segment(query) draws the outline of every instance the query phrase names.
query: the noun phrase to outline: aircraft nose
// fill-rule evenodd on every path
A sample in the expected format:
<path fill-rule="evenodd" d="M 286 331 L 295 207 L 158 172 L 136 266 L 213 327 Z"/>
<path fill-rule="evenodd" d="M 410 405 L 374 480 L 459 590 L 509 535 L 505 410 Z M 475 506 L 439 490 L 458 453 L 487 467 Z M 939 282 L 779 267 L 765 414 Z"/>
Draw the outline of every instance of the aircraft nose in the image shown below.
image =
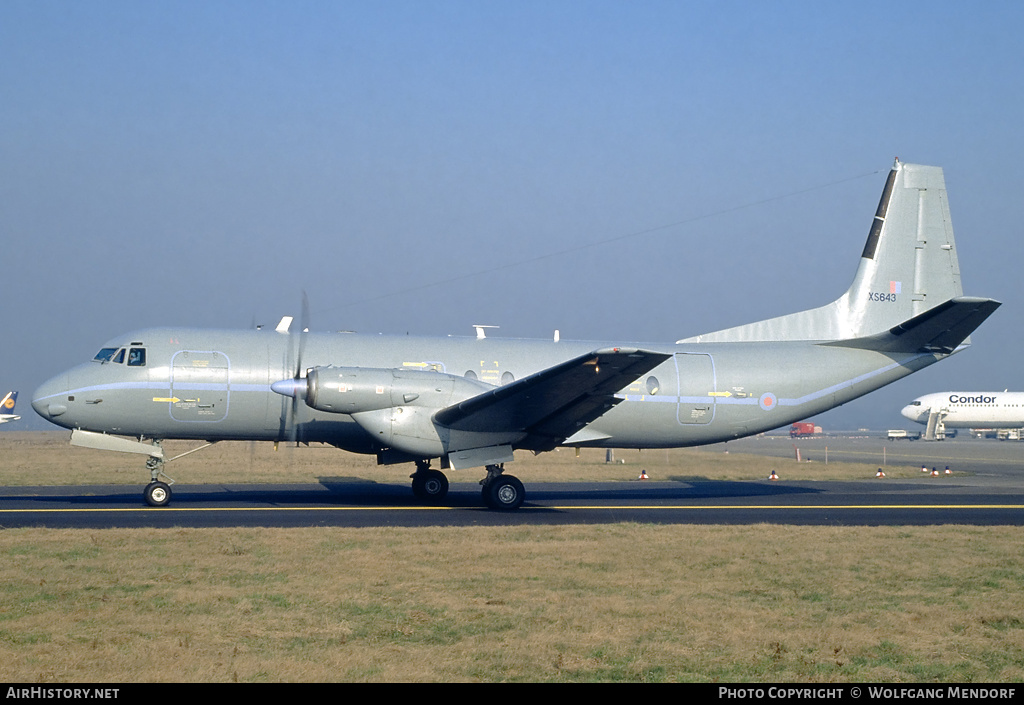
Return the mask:
<path fill-rule="evenodd" d="M 917 421 L 918 414 L 920 411 L 920 407 L 916 407 L 908 404 L 901 409 L 901 415 L 913 421 Z"/>
<path fill-rule="evenodd" d="M 33 395 L 31 404 L 36 413 L 45 419 L 60 424 L 56 419 L 67 411 L 68 374 L 64 373 L 46 381 L 36 389 Z"/>

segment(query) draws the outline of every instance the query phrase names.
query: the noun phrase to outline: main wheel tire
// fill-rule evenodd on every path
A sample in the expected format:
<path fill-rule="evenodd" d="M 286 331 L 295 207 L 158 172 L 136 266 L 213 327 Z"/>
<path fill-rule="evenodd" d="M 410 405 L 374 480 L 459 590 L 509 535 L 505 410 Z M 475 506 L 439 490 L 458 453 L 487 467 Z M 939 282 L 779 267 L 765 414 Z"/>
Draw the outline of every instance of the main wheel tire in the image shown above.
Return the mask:
<path fill-rule="evenodd" d="M 504 511 L 510 511 L 518 509 L 523 503 L 525 499 L 525 489 L 523 485 L 516 477 L 509 475 L 501 475 L 484 485 L 482 492 L 485 503 L 489 508 Z"/>
<path fill-rule="evenodd" d="M 440 503 L 446 498 L 449 488 L 449 483 L 445 474 L 437 470 L 427 470 L 414 474 L 412 486 L 414 495 L 419 498 L 431 503 Z"/>
<path fill-rule="evenodd" d="M 165 483 L 157 481 L 149 484 L 144 491 L 144 499 L 147 504 L 154 507 L 159 507 L 166 506 L 170 501 L 172 493 L 170 487 Z"/>

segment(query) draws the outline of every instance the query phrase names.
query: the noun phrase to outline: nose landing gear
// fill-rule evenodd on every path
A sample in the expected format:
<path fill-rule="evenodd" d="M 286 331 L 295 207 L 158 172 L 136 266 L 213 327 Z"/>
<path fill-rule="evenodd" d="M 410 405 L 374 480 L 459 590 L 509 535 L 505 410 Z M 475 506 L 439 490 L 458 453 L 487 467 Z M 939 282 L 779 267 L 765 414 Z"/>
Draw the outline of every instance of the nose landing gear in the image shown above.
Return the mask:
<path fill-rule="evenodd" d="M 158 507 L 166 506 L 170 502 L 172 494 L 170 486 L 175 481 L 163 472 L 164 459 L 156 457 L 149 457 L 146 466 L 151 475 L 151 480 L 144 490 L 143 495 L 144 500 L 149 506 Z M 162 475 L 170 482 L 164 482 L 159 479 Z M 159 441 L 154 441 L 154 445 L 159 445 Z"/>
<path fill-rule="evenodd" d="M 171 490 L 169 484 L 159 481 L 155 481 L 147 485 L 143 492 L 144 499 L 148 505 L 155 507 L 160 507 L 165 506 L 170 502 L 171 496 Z"/>

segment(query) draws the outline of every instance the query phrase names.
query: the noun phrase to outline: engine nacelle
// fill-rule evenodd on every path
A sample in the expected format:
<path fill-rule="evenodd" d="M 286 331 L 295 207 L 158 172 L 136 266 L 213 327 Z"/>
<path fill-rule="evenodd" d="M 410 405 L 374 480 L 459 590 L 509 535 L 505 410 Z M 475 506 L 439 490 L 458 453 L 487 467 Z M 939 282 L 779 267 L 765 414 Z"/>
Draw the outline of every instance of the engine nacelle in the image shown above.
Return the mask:
<path fill-rule="evenodd" d="M 419 457 L 440 457 L 456 450 L 511 443 L 523 435 L 518 433 L 476 433 L 456 432 L 434 424 L 433 415 L 439 410 L 494 388 L 487 383 L 434 371 L 410 371 L 401 369 L 324 366 L 310 370 L 298 394 L 309 406 L 320 411 L 348 414 L 382 447 L 392 448 Z"/>
<path fill-rule="evenodd" d="M 433 371 L 408 371 L 400 369 L 325 366 L 311 369 L 307 375 L 304 400 L 310 408 L 333 413 L 354 414 L 409 405 L 439 409 L 491 389 L 490 385 L 460 377 Z"/>

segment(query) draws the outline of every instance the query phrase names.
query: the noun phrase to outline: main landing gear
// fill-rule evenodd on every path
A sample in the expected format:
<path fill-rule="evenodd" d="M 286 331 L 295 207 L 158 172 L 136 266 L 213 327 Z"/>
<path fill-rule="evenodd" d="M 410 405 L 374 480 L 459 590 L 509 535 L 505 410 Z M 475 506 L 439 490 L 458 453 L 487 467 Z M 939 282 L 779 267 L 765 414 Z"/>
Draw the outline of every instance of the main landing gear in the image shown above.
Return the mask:
<path fill-rule="evenodd" d="M 518 509 L 523 503 L 525 499 L 525 490 L 523 484 L 515 477 L 511 475 L 505 475 L 503 465 L 488 465 L 486 469 L 488 474 L 481 482 L 482 488 L 482 497 L 485 505 L 492 509 L 508 511 Z"/>
<path fill-rule="evenodd" d="M 523 484 L 514 476 L 504 474 L 503 465 L 488 465 L 487 475 L 481 482 L 481 493 L 484 504 L 491 509 L 507 511 L 518 509 L 525 501 L 525 490 Z M 440 504 L 445 500 L 449 487 L 448 479 L 441 471 L 430 468 L 430 460 L 421 460 L 416 462 L 416 472 L 411 475 L 413 492 L 416 497 L 431 504 Z"/>
<path fill-rule="evenodd" d="M 449 487 L 448 479 L 441 471 L 430 469 L 430 460 L 416 461 L 417 471 L 411 476 L 412 480 L 412 489 L 415 496 L 432 504 L 437 504 L 443 502 L 447 495 Z"/>

